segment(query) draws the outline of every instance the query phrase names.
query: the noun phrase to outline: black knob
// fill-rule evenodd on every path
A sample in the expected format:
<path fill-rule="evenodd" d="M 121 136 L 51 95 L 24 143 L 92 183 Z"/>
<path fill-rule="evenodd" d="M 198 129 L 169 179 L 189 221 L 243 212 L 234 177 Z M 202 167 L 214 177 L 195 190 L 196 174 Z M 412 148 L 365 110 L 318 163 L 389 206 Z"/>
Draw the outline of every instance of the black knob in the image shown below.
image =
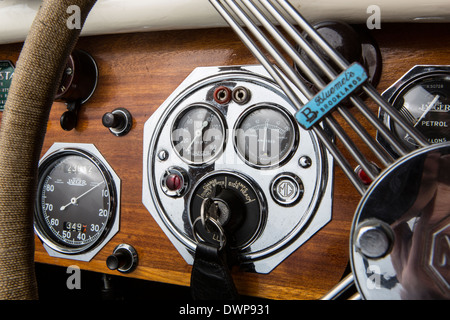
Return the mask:
<path fill-rule="evenodd" d="M 129 257 L 128 257 L 126 253 L 122 251 L 117 251 L 119 252 L 114 253 L 107 258 L 106 263 L 109 269 L 114 270 L 116 270 L 123 267 L 128 264 Z"/>
<path fill-rule="evenodd" d="M 78 120 L 77 113 L 72 111 L 65 111 L 60 118 L 60 124 L 63 130 L 68 131 L 70 131 L 76 127 Z"/>
<path fill-rule="evenodd" d="M 123 116 L 119 116 L 118 114 L 114 114 L 111 112 L 107 112 L 102 118 L 102 123 L 105 127 L 110 128 L 119 128 L 123 126 L 124 119 Z"/>
<path fill-rule="evenodd" d="M 111 112 L 105 113 L 102 118 L 102 124 L 109 129 L 111 133 L 117 136 L 122 136 L 126 134 L 131 130 L 132 124 L 132 117 L 129 111 L 123 108 L 117 108 Z"/>
<path fill-rule="evenodd" d="M 133 271 L 136 267 L 138 262 L 138 258 L 136 250 L 131 246 L 127 244 L 121 244 L 116 247 L 112 255 L 107 258 L 106 263 L 107 267 L 112 270 L 117 270 L 124 273 L 128 273 Z"/>

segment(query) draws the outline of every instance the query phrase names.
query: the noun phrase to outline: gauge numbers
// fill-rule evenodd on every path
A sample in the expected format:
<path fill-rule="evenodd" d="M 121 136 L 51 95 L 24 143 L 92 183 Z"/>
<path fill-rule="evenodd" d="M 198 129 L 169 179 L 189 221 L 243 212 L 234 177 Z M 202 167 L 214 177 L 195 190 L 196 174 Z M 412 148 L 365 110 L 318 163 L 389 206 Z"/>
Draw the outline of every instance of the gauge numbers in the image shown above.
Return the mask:
<path fill-rule="evenodd" d="M 241 118 L 235 129 L 235 147 L 239 155 L 250 165 L 261 168 L 267 168 L 279 165 L 289 158 L 295 148 L 298 137 L 297 129 L 290 117 L 282 108 L 268 105 L 260 105 L 249 109 Z"/>
<path fill-rule="evenodd" d="M 114 214 L 115 201 L 115 193 L 114 184 L 108 172 L 101 162 L 88 153 L 74 150 L 64 150 L 49 157 L 40 165 L 38 187 L 38 194 L 36 202 L 35 219 L 35 225 L 37 232 L 46 243 L 57 251 L 67 253 L 78 253 L 86 250 L 96 244 L 103 236 L 107 232 L 109 224 Z"/>
<path fill-rule="evenodd" d="M 225 130 L 224 121 L 218 111 L 211 106 L 199 104 L 190 106 L 180 113 L 174 123 L 171 134 L 172 145 L 181 159 L 190 164 L 203 164 L 209 162 L 219 156 L 223 150 L 225 141 Z"/>

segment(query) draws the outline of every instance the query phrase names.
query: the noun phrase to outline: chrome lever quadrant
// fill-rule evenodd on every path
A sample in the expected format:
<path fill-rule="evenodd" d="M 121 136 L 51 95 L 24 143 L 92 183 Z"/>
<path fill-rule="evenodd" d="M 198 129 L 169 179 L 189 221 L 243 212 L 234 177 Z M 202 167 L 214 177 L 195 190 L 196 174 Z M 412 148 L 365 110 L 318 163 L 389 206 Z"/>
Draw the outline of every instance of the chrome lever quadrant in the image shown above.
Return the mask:
<path fill-rule="evenodd" d="M 299 77 L 294 67 L 294 63 L 302 72 L 315 86 L 316 90 L 321 90 L 334 81 L 352 65 L 348 62 L 327 43 L 288 1 L 252 0 L 209 0 L 213 5 L 291 100 L 292 104 L 300 111 L 316 95 Z M 362 168 L 372 181 L 378 176 L 379 172 L 362 152 L 357 148 L 343 128 L 334 118 L 331 111 L 311 128 L 331 153 L 346 175 L 362 196 L 367 187 L 360 179 L 344 155 L 336 146 L 323 129 L 325 125 L 339 138 L 353 159 Z M 364 142 L 380 163 L 379 167 L 387 167 L 395 160 L 374 140 L 346 107 L 338 104 L 334 108 L 339 114 Z M 407 149 L 373 113 L 360 97 L 353 93 L 348 96 L 349 101 L 378 131 L 383 137 L 391 143 L 401 156 L 408 153 Z M 390 105 L 385 101 L 370 83 L 365 82 L 360 87 L 373 101 L 389 114 L 393 116 L 393 119 L 423 146 L 429 145 L 426 139 L 419 133 Z M 309 58 L 326 76 L 330 82 L 326 83 L 304 59 L 293 46 L 298 46 L 307 54 Z M 322 53 L 317 52 L 311 42 L 306 41 L 305 33 L 320 47 Z M 324 59 L 323 53 L 334 63 L 336 70 Z M 294 43 L 292 45 L 285 35 L 289 36 Z M 293 63 L 289 63 L 285 57 L 292 59 Z M 296 88 L 290 87 L 292 82 Z M 302 95 L 295 94 L 300 91 Z M 305 101 L 305 96 L 309 101 Z"/>

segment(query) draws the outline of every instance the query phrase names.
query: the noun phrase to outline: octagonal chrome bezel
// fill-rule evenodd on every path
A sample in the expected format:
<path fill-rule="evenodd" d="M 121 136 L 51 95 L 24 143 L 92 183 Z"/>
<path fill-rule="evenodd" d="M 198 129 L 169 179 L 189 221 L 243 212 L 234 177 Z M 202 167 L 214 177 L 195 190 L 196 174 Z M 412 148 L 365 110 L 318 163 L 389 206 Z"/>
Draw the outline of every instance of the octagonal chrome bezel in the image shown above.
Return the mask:
<path fill-rule="evenodd" d="M 196 243 L 192 234 L 192 223 L 188 217 L 187 203 L 193 189 L 204 176 L 216 171 L 237 173 L 255 182 L 257 190 L 261 190 L 263 194 L 265 215 L 264 222 L 254 240 L 238 252 L 242 267 L 260 273 L 268 273 L 330 221 L 332 213 L 332 191 L 333 161 L 328 151 L 323 148 L 313 132 L 304 130 L 299 127 L 300 145 L 287 162 L 271 168 L 256 168 L 248 165 L 236 153 L 233 143 L 232 129 L 246 111 L 253 106 L 266 103 L 272 106 L 278 105 L 293 115 L 296 111 L 283 92 L 274 82 L 262 66 L 250 66 L 201 67 L 194 70 L 152 115 L 144 125 L 143 176 L 143 204 L 188 264 L 192 264 L 196 247 Z M 169 131 L 174 118 L 186 107 L 195 103 L 210 104 L 224 114 L 228 130 L 225 149 L 213 163 L 192 166 L 181 160 L 172 148 Z M 282 206 L 271 197 L 271 185 L 273 178 L 284 172 L 293 172 L 305 183 L 305 194 L 300 202 L 292 206 Z M 183 197 L 169 199 L 159 187 L 162 173 L 169 167 L 179 167 L 185 171 L 189 180 L 189 189 Z M 246 87 L 252 92 L 250 100 L 243 104 L 232 102 L 221 104 L 213 100 L 213 89 L 225 85 L 231 88 Z M 312 158 L 312 166 L 302 167 L 298 161 L 305 156 Z"/>
<path fill-rule="evenodd" d="M 93 144 L 71 143 L 54 143 L 48 150 L 41 159 L 39 163 L 40 164 L 47 158 L 58 152 L 62 152 L 66 150 L 79 150 L 80 152 L 89 154 L 95 157 L 97 161 L 100 161 L 102 165 L 108 172 L 112 180 L 115 189 L 114 206 L 114 213 L 108 229 L 105 232 L 96 244 L 84 251 L 74 253 L 66 252 L 53 245 L 51 241 L 46 239 L 44 235 L 39 230 L 35 223 L 34 228 L 35 232 L 41 241 L 44 248 L 51 257 L 61 258 L 82 261 L 89 261 L 119 232 L 120 216 L 121 181 L 119 177 L 100 152 Z"/>

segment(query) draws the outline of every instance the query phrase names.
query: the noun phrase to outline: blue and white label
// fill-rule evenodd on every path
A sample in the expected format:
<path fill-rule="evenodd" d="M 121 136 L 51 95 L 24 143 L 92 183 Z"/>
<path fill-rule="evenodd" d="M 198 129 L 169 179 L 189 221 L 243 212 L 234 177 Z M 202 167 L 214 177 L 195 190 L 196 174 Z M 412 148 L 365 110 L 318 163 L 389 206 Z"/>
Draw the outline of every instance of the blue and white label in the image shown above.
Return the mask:
<path fill-rule="evenodd" d="M 296 113 L 296 118 L 300 125 L 305 129 L 310 129 L 313 125 L 319 121 L 330 111 L 368 79 L 367 75 L 363 67 L 359 63 L 354 63 L 330 83 Z"/>

